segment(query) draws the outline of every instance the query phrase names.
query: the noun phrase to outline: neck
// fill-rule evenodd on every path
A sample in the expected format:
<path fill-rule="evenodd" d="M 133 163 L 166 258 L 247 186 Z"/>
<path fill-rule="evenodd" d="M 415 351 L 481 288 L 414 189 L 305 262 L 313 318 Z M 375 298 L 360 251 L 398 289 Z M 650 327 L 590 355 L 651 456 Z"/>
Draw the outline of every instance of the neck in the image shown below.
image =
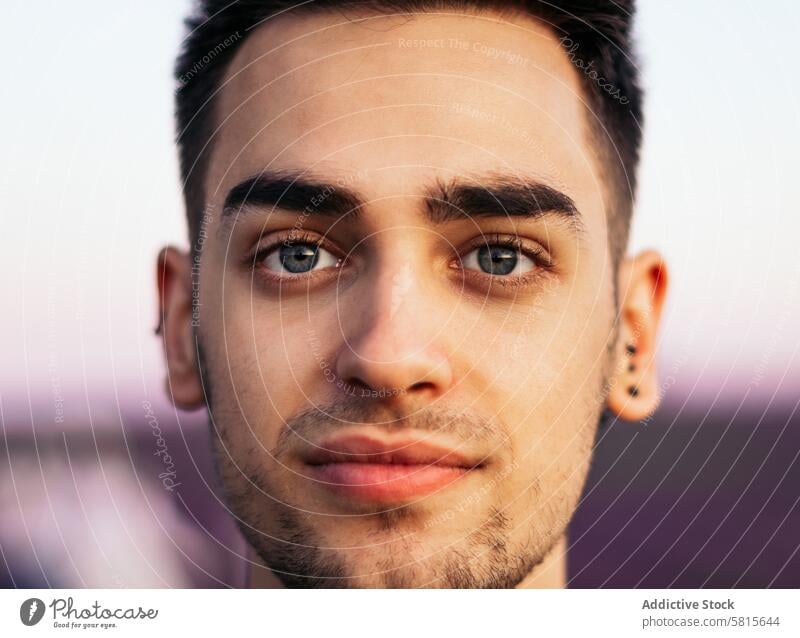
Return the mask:
<path fill-rule="evenodd" d="M 255 589 L 274 589 L 283 588 L 283 584 L 263 562 L 253 549 L 248 548 L 248 552 L 250 560 L 248 568 L 247 581 L 247 587 Z"/>
<path fill-rule="evenodd" d="M 530 572 L 517 587 L 522 588 L 560 589 L 566 587 L 567 574 L 566 565 L 566 538 L 564 535 L 551 549 L 545 559 Z M 284 587 L 280 581 L 263 563 L 253 550 L 249 550 L 250 558 L 250 564 L 248 570 L 248 587 L 255 588 L 275 589 Z"/>

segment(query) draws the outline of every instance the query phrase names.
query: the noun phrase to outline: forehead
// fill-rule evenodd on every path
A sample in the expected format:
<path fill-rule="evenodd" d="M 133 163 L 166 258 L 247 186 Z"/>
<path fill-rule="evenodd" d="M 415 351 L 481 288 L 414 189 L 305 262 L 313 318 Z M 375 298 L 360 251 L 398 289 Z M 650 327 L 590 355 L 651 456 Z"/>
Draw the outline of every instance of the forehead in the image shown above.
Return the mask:
<path fill-rule="evenodd" d="M 230 186 L 267 168 L 305 170 L 334 175 L 368 175 L 368 195 L 377 197 L 399 191 L 415 179 L 501 171 L 539 177 L 580 197 L 598 191 L 593 152 L 586 130 L 585 108 L 578 77 L 553 31 L 530 17 L 506 17 L 484 12 L 476 15 L 422 13 L 411 16 L 361 15 L 322 13 L 281 17 L 261 24 L 247 38 L 229 65 L 215 111 L 218 126 L 206 188 L 211 201 L 219 200 Z"/>

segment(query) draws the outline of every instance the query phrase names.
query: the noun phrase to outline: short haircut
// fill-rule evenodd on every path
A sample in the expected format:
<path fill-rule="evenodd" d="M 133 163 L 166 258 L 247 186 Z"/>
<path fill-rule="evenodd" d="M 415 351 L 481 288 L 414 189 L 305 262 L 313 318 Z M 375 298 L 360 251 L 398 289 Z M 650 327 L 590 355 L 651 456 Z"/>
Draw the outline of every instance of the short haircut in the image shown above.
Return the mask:
<path fill-rule="evenodd" d="M 238 49 L 258 24 L 280 13 L 305 14 L 317 12 L 354 9 L 376 13 L 407 14 L 441 11 L 472 13 L 490 11 L 528 15 L 549 26 L 563 46 L 565 53 L 578 70 L 587 107 L 587 116 L 606 182 L 609 233 L 613 264 L 618 264 L 627 244 L 635 191 L 642 131 L 642 95 L 631 35 L 635 0 L 545 0 L 472 2 L 461 0 L 297 0 L 289 1 L 243 0 L 198 0 L 194 14 L 185 21 L 189 30 L 176 64 L 175 76 L 179 83 L 176 93 L 177 141 L 190 236 L 196 239 L 205 206 L 204 182 L 216 127 L 215 106 L 227 67 Z"/>

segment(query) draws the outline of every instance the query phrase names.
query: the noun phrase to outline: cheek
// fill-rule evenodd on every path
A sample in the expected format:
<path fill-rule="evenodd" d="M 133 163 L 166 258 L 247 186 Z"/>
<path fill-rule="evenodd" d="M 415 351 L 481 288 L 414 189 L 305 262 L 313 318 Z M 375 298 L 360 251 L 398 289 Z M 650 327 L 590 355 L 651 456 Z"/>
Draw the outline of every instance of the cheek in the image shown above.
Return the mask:
<path fill-rule="evenodd" d="M 596 410 L 589 407 L 593 400 L 588 401 L 573 389 L 554 389 L 542 395 L 535 387 L 526 397 L 522 394 L 509 405 L 505 417 L 511 428 L 511 438 L 513 451 L 512 472 L 502 486 L 505 500 L 520 517 L 524 517 L 544 531 L 564 528 L 574 512 L 589 470 L 596 427 Z M 592 396 L 597 395 L 597 389 L 592 389 Z"/>
<path fill-rule="evenodd" d="M 575 389 L 575 380 L 585 378 L 596 346 L 580 332 L 586 330 L 585 321 L 576 321 L 573 314 L 563 310 L 558 298 L 554 295 L 547 299 L 496 314 L 486 313 L 467 340 L 474 366 L 485 378 L 487 384 L 513 404 L 520 402 L 529 408 L 540 410 L 549 403 L 559 404 L 563 399 L 560 392 L 565 389 Z"/>
<path fill-rule="evenodd" d="M 225 312 L 225 332 L 226 352 L 221 353 L 229 362 L 223 373 L 235 387 L 241 409 L 247 418 L 259 423 L 280 422 L 312 404 L 320 403 L 333 395 L 335 362 L 332 354 L 341 340 L 335 304 L 319 308 L 309 305 L 308 299 L 270 300 L 258 299 L 248 294 L 247 299 L 241 303 L 229 302 Z"/>
<path fill-rule="evenodd" d="M 554 311 L 558 306 L 555 302 L 549 309 L 546 304 L 536 305 L 512 323 L 508 321 L 490 347 L 484 343 L 481 347 L 491 352 L 481 367 L 487 382 L 486 396 L 510 429 L 520 489 L 537 477 L 547 482 L 551 491 L 563 481 L 567 487 L 583 480 L 590 455 L 597 415 L 602 399 L 606 353 L 606 320 L 601 322 L 584 312 Z"/>

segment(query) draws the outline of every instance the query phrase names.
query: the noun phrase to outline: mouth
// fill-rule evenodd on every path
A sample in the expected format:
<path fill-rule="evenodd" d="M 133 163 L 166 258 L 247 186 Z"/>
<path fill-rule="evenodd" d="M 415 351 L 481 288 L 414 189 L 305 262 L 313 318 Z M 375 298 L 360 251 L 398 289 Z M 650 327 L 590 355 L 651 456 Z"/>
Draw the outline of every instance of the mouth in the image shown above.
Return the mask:
<path fill-rule="evenodd" d="M 365 434 L 347 434 L 324 440 L 304 457 L 305 474 L 331 493 L 350 499 L 378 503 L 398 503 L 425 496 L 447 488 L 483 466 L 481 460 L 453 449 L 406 437 L 389 439 Z"/>

